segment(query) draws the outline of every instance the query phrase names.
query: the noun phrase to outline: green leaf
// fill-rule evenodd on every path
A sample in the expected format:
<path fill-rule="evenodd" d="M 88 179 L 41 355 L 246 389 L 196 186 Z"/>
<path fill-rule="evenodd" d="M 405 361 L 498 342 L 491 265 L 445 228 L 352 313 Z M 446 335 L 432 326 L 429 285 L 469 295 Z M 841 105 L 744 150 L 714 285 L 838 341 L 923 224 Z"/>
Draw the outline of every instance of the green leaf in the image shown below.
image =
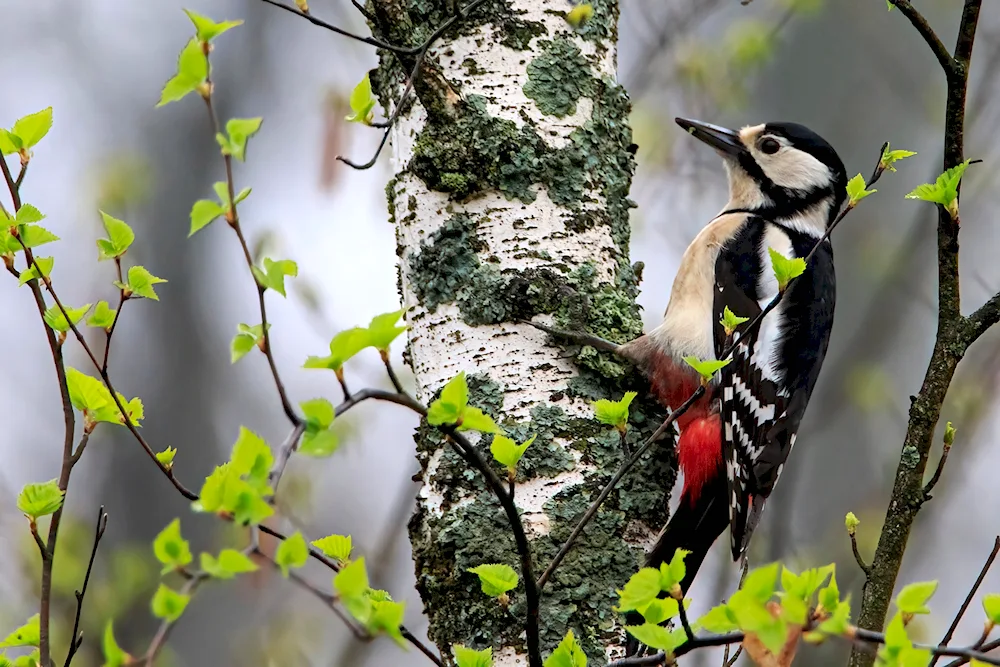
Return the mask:
<path fill-rule="evenodd" d="M 41 222 L 46 216 L 40 212 L 38 208 L 25 202 L 15 214 L 15 222 L 20 225 L 24 225 Z"/>
<path fill-rule="evenodd" d="M 133 242 L 135 237 L 133 231 L 130 226 L 121 220 L 109 215 L 103 211 L 100 211 L 104 226 L 108 234 L 108 239 L 98 239 L 97 244 L 99 251 L 99 261 L 104 260 L 118 258 L 124 255 Z"/>
<path fill-rule="evenodd" d="M 234 204 L 239 204 L 248 197 L 252 190 L 253 189 L 249 187 L 245 187 L 238 192 L 235 197 Z"/>
<path fill-rule="evenodd" d="M 645 608 L 639 611 L 647 623 L 655 624 L 659 624 L 678 615 L 679 613 L 679 601 L 673 598 L 658 598 L 651 601 Z"/>
<path fill-rule="evenodd" d="M 63 503 L 65 492 L 59 489 L 58 481 L 54 479 L 43 483 L 31 483 L 24 486 L 17 499 L 17 507 L 24 514 L 34 520 L 40 517 L 50 515 L 60 509 Z"/>
<path fill-rule="evenodd" d="M 516 466 L 528 447 L 534 442 L 536 436 L 532 435 L 529 439 L 519 446 L 512 439 L 499 434 L 495 435 L 490 448 L 491 453 L 496 461 L 507 468 L 512 473 L 516 470 Z"/>
<path fill-rule="evenodd" d="M 89 326 L 109 330 L 113 323 L 117 314 L 117 309 L 111 309 L 107 301 L 102 300 L 98 302 L 93 312 L 85 323 Z"/>
<path fill-rule="evenodd" d="M 69 317 L 69 321 L 56 303 L 47 309 L 43 315 L 44 321 L 54 330 L 58 332 L 67 332 L 70 328 L 70 323 L 75 325 L 92 309 L 89 303 L 77 308 L 66 307 L 66 313 Z"/>
<path fill-rule="evenodd" d="M 740 317 L 735 315 L 729 306 L 725 306 L 723 316 L 719 323 L 722 325 L 727 336 L 731 336 L 740 324 L 749 321 L 750 318 L 746 317 Z"/>
<path fill-rule="evenodd" d="M 50 257 L 34 257 L 34 264 L 21 273 L 19 279 L 19 286 L 23 285 L 31 280 L 44 276 L 49 276 L 54 265 L 54 258 Z M 41 269 L 41 276 L 36 269 L 37 264 L 37 269 Z"/>
<path fill-rule="evenodd" d="M 167 282 L 167 280 L 157 277 L 152 274 L 142 266 L 137 265 L 129 268 L 128 273 L 128 286 L 131 291 L 132 295 L 155 300 L 159 300 L 158 296 L 154 290 L 153 285 Z"/>
<path fill-rule="evenodd" d="M 346 117 L 346 121 L 366 124 L 370 124 L 373 117 L 373 111 L 375 104 L 375 100 L 372 95 L 372 89 L 368 73 L 361 81 L 353 90 L 350 97 L 350 105 L 353 113 Z"/>
<path fill-rule="evenodd" d="M 749 572 L 745 580 L 741 590 L 747 594 L 753 599 L 762 604 L 766 602 L 771 598 L 775 591 L 780 564 L 775 563 L 757 568 Z"/>
<path fill-rule="evenodd" d="M 972 161 L 967 159 L 960 164 L 947 170 L 937 178 L 934 184 L 922 184 L 906 195 L 906 199 L 916 199 L 938 204 L 946 208 L 953 219 L 958 218 L 958 188 L 965 171 Z"/>
<path fill-rule="evenodd" d="M 492 417 L 486 414 L 477 407 L 467 406 L 461 416 L 461 422 L 457 429 L 460 431 L 472 430 L 484 433 L 498 433 L 502 430 L 497 426 Z"/>
<path fill-rule="evenodd" d="M 268 258 L 263 258 L 263 270 L 253 266 L 253 273 L 259 284 L 266 288 L 272 289 L 283 296 L 286 296 L 284 281 L 285 276 L 290 276 L 294 277 L 298 275 L 298 271 L 297 264 L 291 260 L 272 260 Z"/>
<path fill-rule="evenodd" d="M 275 562 L 281 569 L 283 576 L 287 577 L 290 568 L 299 568 L 305 565 L 308 559 L 309 553 L 308 547 L 303 536 L 297 531 L 279 544 L 275 554 Z"/>
<path fill-rule="evenodd" d="M 723 634 L 731 632 L 738 628 L 735 618 L 726 605 L 722 604 L 714 607 L 710 610 L 697 621 L 697 624 L 709 632 L 716 634 Z"/>
<path fill-rule="evenodd" d="M 853 512 L 848 512 L 845 518 L 845 527 L 849 535 L 851 536 L 855 535 L 857 527 L 860 523 L 860 521 Z"/>
<path fill-rule="evenodd" d="M 321 430 L 311 431 L 307 430 L 303 435 L 298 451 L 301 455 L 322 458 L 327 457 L 336 452 L 339 447 L 339 439 L 337 435 L 334 431 L 326 429 L 319 429 Z"/>
<path fill-rule="evenodd" d="M 643 644 L 650 647 L 670 653 L 686 641 L 686 636 L 682 627 L 673 631 L 656 624 L 646 623 L 640 626 L 626 626 L 626 630 Z"/>
<path fill-rule="evenodd" d="M 368 327 L 368 334 L 371 346 L 381 351 L 388 351 L 391 343 L 402 333 L 407 330 L 407 326 L 395 326 L 405 310 L 401 309 L 396 311 L 375 316 L 371 321 Z"/>
<path fill-rule="evenodd" d="M 10 132 L 20 138 L 21 150 L 27 150 L 38 144 L 47 134 L 51 128 L 53 111 L 51 106 L 38 112 L 23 117 L 16 121 Z"/>
<path fill-rule="evenodd" d="M 629 418 L 629 407 L 634 398 L 637 396 L 637 392 L 625 392 L 621 400 L 617 401 L 612 401 L 605 399 L 601 399 L 593 403 L 596 418 L 601 423 L 617 427 L 623 430 Z"/>
<path fill-rule="evenodd" d="M 259 568 L 246 554 L 234 549 L 223 549 L 217 558 L 207 553 L 200 553 L 200 566 L 203 571 L 218 579 L 233 579 L 236 575 L 255 571 Z"/>
<path fill-rule="evenodd" d="M 245 161 L 246 148 L 249 138 L 256 134 L 259 130 L 263 119 L 259 117 L 243 119 L 239 118 L 230 119 L 226 124 L 226 131 L 228 135 L 228 144 L 224 149 L 224 153 L 228 152 L 235 158 L 240 161 Z"/>
<path fill-rule="evenodd" d="M 205 199 L 195 201 L 190 213 L 190 230 L 188 236 L 189 238 L 219 217 L 225 214 L 226 208 L 216 202 Z"/>
<path fill-rule="evenodd" d="M 181 51 L 178 60 L 177 72 L 163 87 L 157 107 L 163 106 L 171 102 L 180 100 L 188 94 L 198 89 L 206 81 L 208 74 L 208 61 L 201 44 L 197 38 L 192 38 Z"/>
<path fill-rule="evenodd" d="M 240 322 L 238 325 L 238 332 L 231 342 L 231 363 L 235 363 L 241 359 L 255 347 L 259 347 L 263 338 L 263 328 L 260 324 L 251 326 Z"/>
<path fill-rule="evenodd" d="M 833 613 L 840 607 L 840 596 L 835 573 L 832 573 L 829 585 L 822 589 L 819 594 L 819 604 L 827 611 Z"/>
<path fill-rule="evenodd" d="M 787 258 L 772 248 L 768 248 L 775 277 L 778 284 L 779 291 L 784 291 L 790 281 L 803 273 L 806 267 L 804 258 Z"/>
<path fill-rule="evenodd" d="M 29 646 L 32 647 L 38 647 L 40 642 L 40 618 L 39 614 L 35 614 L 27 620 L 27 622 L 12 632 L 0 642 L 0 648 L 9 648 Z"/>
<path fill-rule="evenodd" d="M 152 600 L 151 607 L 153 615 L 168 622 L 175 622 L 183 613 L 190 599 L 189 595 L 180 593 L 173 590 L 164 584 L 161 583 Z"/>
<path fill-rule="evenodd" d="M 569 630 L 564 638 L 553 652 L 544 662 L 543 667 L 587 667 L 587 659 L 586 655 L 575 639 L 573 632 Z"/>
<path fill-rule="evenodd" d="M 171 469 L 176 453 L 176 449 L 168 446 L 166 449 L 155 454 L 156 460 L 168 469 Z"/>
<path fill-rule="evenodd" d="M 183 10 L 188 16 L 196 28 L 197 39 L 203 42 L 210 42 L 216 37 L 233 28 L 243 24 L 243 20 L 216 22 L 211 19 L 187 9 Z"/>
<path fill-rule="evenodd" d="M 82 412 L 94 415 L 109 405 L 114 404 L 110 393 L 102 381 L 81 372 L 69 366 L 66 370 L 68 388 L 72 405 Z"/>
<path fill-rule="evenodd" d="M 8 155 L 18 153 L 24 145 L 21 140 L 16 134 L 4 129 L 0 129 L 0 155 Z"/>
<path fill-rule="evenodd" d="M 900 160 L 916 155 L 916 152 L 905 150 L 890 150 L 889 144 L 887 143 L 880 160 L 880 168 L 893 172 L 897 171 L 894 163 Z M 891 11 L 892 4 L 887 2 Z"/>
<path fill-rule="evenodd" d="M 270 448 L 266 441 L 258 435 L 245 427 L 241 426 L 238 438 L 234 444 L 230 460 L 233 472 L 239 475 L 245 475 L 250 481 L 265 485 L 274 459 Z"/>
<path fill-rule="evenodd" d="M 662 591 L 667 592 L 679 598 L 680 593 L 679 586 L 686 574 L 685 558 L 692 552 L 678 548 L 675 552 L 670 562 L 661 564 L 659 569 L 660 573 L 660 587 Z"/>
<path fill-rule="evenodd" d="M 59 237 L 48 230 L 40 226 L 32 224 L 18 224 L 17 230 L 19 239 L 9 235 L 6 245 L 9 252 L 18 252 L 26 248 L 34 248 L 52 242 L 60 240 Z M 26 207 L 22 207 L 22 211 Z"/>
<path fill-rule="evenodd" d="M 335 560 L 343 566 L 350 562 L 350 557 L 352 550 L 352 539 L 350 535 L 346 536 L 333 534 L 313 541 L 311 544 L 322 552 L 327 557 Z"/>
<path fill-rule="evenodd" d="M 878 191 L 874 189 L 870 190 L 866 189 L 866 181 L 860 173 L 849 180 L 846 189 L 849 205 L 852 206 L 868 196 Z"/>
<path fill-rule="evenodd" d="M 730 363 L 732 359 L 728 358 L 723 360 L 701 360 L 694 356 L 689 356 L 682 359 L 690 366 L 706 381 L 710 380 L 716 372 Z"/>
<path fill-rule="evenodd" d="M 428 423 L 432 425 L 453 424 L 459 420 L 468 404 L 468 388 L 464 370 L 459 373 L 442 388 L 439 398 L 434 401 L 429 408 L 427 416 Z"/>
<path fill-rule="evenodd" d="M 333 580 L 334 588 L 342 599 L 362 598 L 369 589 L 369 583 L 364 556 L 342 568 Z"/>
<path fill-rule="evenodd" d="M 471 649 L 459 644 L 453 645 L 453 653 L 457 667 L 493 667 L 493 662 L 492 649 L 488 647 L 485 649 L 478 651 Z"/>
<path fill-rule="evenodd" d="M 115 638 L 113 628 L 113 621 L 109 619 L 107 623 L 103 634 L 102 647 L 104 658 L 104 667 L 120 667 L 131 661 L 131 656 L 120 648 Z"/>
<path fill-rule="evenodd" d="M 180 519 L 176 518 L 158 534 L 153 543 L 155 556 L 164 567 L 161 574 L 164 574 L 182 568 L 192 562 L 193 558 L 189 544 L 182 536 L 180 530 Z"/>
<path fill-rule="evenodd" d="M 362 350 L 369 346 L 368 329 L 357 327 L 338 333 L 330 342 L 330 357 L 318 357 L 312 356 L 308 358 L 304 366 L 306 368 L 330 369 L 338 372 L 345 362 Z"/>
<path fill-rule="evenodd" d="M 927 582 L 918 582 L 910 584 L 904 587 L 897 596 L 896 601 L 897 608 L 902 612 L 912 614 L 930 614 L 930 609 L 925 605 L 936 590 L 938 585 L 938 581 L 929 581 Z"/>
<path fill-rule="evenodd" d="M 617 591 L 619 595 L 619 605 L 615 610 L 619 612 L 643 609 L 656 598 L 661 591 L 660 582 L 660 570 L 652 568 L 642 568 L 630 578 L 622 590 Z"/>
<path fill-rule="evenodd" d="M 1000 594 L 994 594 L 986 594 L 983 599 L 983 606 L 986 614 L 990 621 L 996 625 L 1000 625 Z"/>
<path fill-rule="evenodd" d="M 483 593 L 491 597 L 500 597 L 517 586 L 519 579 L 517 573 L 507 564 L 483 564 L 468 570 L 479 577 Z"/>
<path fill-rule="evenodd" d="M 405 602 L 397 602 L 390 600 L 373 600 L 371 605 L 372 611 L 367 623 L 368 630 L 373 634 L 384 633 L 389 636 L 401 647 L 407 648 L 407 644 L 402 635 L 400 627 L 403 621 L 405 610 Z"/>
<path fill-rule="evenodd" d="M 576 28 L 580 27 L 592 18 L 594 11 L 593 6 L 588 3 L 582 3 L 577 5 L 572 9 L 566 13 L 565 19 L 572 27 Z"/>
<path fill-rule="evenodd" d="M 318 398 L 305 401 L 300 403 L 300 407 L 305 415 L 307 422 L 312 422 L 319 428 L 327 428 L 334 422 L 335 416 L 335 407 L 326 399 Z"/>
<path fill-rule="evenodd" d="M 948 421 L 945 426 L 945 431 L 943 437 L 943 442 L 944 446 L 950 448 L 953 444 L 956 434 L 956 430 L 953 425 L 951 421 Z"/>

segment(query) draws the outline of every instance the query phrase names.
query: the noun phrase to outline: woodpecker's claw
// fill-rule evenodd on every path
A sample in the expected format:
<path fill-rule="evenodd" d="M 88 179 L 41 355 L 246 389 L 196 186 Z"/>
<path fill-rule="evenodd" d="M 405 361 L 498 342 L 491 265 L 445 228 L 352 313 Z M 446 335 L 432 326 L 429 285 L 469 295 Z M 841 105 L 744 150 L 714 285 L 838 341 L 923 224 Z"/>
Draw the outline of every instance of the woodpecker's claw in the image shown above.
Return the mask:
<path fill-rule="evenodd" d="M 532 326 L 553 336 L 564 338 L 577 343 L 593 347 L 599 350 L 619 354 L 622 346 L 597 336 L 583 332 L 577 332 L 558 329 L 539 323 L 527 320 L 520 320 L 519 322 Z"/>

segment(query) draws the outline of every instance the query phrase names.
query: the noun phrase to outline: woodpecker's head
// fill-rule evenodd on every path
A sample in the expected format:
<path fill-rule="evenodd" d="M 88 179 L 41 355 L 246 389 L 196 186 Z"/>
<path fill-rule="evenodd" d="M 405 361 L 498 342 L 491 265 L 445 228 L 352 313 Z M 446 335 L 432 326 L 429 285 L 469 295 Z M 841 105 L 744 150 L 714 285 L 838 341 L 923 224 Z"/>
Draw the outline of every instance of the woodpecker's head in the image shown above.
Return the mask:
<path fill-rule="evenodd" d="M 847 176 L 843 163 L 831 145 L 816 133 L 799 124 L 787 122 L 776 122 L 746 127 L 736 131 L 697 121 L 677 118 L 676 122 L 695 137 L 716 149 L 724 158 L 730 185 L 730 208 L 747 208 L 776 221 L 785 221 L 815 235 L 823 235 L 827 225 L 839 211 L 846 195 Z"/>

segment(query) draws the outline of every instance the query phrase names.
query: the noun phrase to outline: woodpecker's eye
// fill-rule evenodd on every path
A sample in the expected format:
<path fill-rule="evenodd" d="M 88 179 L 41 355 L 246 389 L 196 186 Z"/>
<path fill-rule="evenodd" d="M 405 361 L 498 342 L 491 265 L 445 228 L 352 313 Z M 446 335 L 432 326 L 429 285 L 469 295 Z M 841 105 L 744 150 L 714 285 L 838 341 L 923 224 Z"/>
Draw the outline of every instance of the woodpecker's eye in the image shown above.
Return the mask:
<path fill-rule="evenodd" d="M 759 146 L 761 151 L 766 154 L 775 154 L 780 148 L 780 143 L 773 138 L 767 137 L 762 140 Z"/>

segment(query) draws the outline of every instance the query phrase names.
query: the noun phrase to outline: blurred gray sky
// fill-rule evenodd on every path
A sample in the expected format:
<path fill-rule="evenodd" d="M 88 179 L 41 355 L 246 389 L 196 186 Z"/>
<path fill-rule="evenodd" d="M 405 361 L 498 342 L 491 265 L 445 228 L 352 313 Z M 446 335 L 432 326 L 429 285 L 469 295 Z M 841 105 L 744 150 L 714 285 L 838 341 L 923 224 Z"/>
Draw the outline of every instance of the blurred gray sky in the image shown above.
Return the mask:
<path fill-rule="evenodd" d="M 331 189 L 320 186 L 324 160 L 332 150 L 367 159 L 379 139 L 375 130 L 340 123 L 334 140 L 326 134 L 329 94 L 344 95 L 375 61 L 375 53 L 252 0 L 125 3 L 91 0 L 69 6 L 23 1 L 6 2 L 5 21 L 14 27 L 1 54 L 0 127 L 46 106 L 54 106 L 54 129 L 36 150 L 22 195 L 48 215 L 48 227 L 57 233 L 55 283 L 61 298 L 73 305 L 113 298 L 113 266 L 96 263 L 99 186 L 116 170 L 140 176 L 128 159 L 149 170 L 148 197 L 109 213 L 125 217 L 138 235 L 130 260 L 171 281 L 159 287 L 160 303 L 129 302 L 111 356 L 118 388 L 146 400 L 146 435 L 155 448 L 176 446 L 178 476 L 193 486 L 224 456 L 242 423 L 278 445 L 286 429 L 263 358 L 253 355 L 231 368 L 227 346 L 238 322 L 256 322 L 256 299 L 236 239 L 218 224 L 187 240 L 188 209 L 224 176 L 202 106 L 195 98 L 154 110 L 158 94 L 191 30 L 182 5 L 216 18 L 245 18 L 248 24 L 219 38 L 213 60 L 222 116 L 264 116 L 265 122 L 235 180 L 254 189 L 240 212 L 250 240 L 272 235 L 270 255 L 295 259 L 301 269 L 287 300 L 267 295 L 275 355 L 293 401 L 340 395 L 332 374 L 300 369 L 305 356 L 322 352 L 332 334 L 397 307 L 394 235 L 384 208 L 389 151 L 372 171 L 354 172 L 338 164 Z M 635 85 L 637 138 L 642 152 L 632 196 L 639 202 L 631 255 L 646 264 L 641 300 L 649 326 L 662 314 L 681 251 L 724 201 L 722 172 L 712 155 L 688 142 L 671 120 L 676 114 L 736 125 L 793 119 L 815 128 L 837 147 L 851 173 L 869 173 L 883 140 L 921 153 L 881 180 L 878 191 L 835 234 L 839 281 L 837 320 L 831 350 L 796 454 L 772 501 L 754 557 L 783 557 L 805 566 L 838 560 L 842 582 L 860 585 L 841 524 L 848 509 L 861 517 L 864 553 L 873 550 L 905 426 L 906 397 L 918 389 L 933 338 L 933 210 L 901 196 L 938 173 L 943 80 L 926 48 L 902 17 L 875 0 L 838 0 L 816 15 L 784 18 L 783 2 L 759 0 L 744 8 L 735 0 L 645 0 L 623 3 L 620 76 Z M 943 415 L 959 426 L 959 438 L 938 492 L 919 519 L 902 579 L 943 579 L 927 626 L 929 640 L 942 633 L 999 532 L 995 409 L 998 337 L 992 334 L 977 344 Z M 333 459 L 292 463 L 291 478 L 309 482 L 313 498 L 300 518 L 310 536 L 350 532 L 358 551 L 380 561 L 376 583 L 408 602 L 407 624 L 423 630 L 404 527 L 415 485 L 410 415 L 391 406 L 365 406 Z M 0 279 L 0 346 L 7 351 L 0 400 L 9 416 L 0 435 L 3 487 L 9 506 L 0 545 L 9 553 L 24 527 L 12 506 L 20 485 L 56 476 L 61 436 L 58 395 L 38 317 L 27 290 Z M 187 665 L 238 664 L 233 656 L 248 634 L 232 626 L 250 622 L 253 633 L 293 609 L 312 617 L 319 630 L 298 665 L 418 665 L 421 658 L 382 641 L 345 656 L 351 641 L 332 615 L 279 580 L 263 591 L 219 590 L 197 598 L 175 637 Z M 97 503 L 108 504 L 111 541 L 148 540 L 175 515 L 205 550 L 218 541 L 213 520 L 195 518 L 130 440 L 102 428 L 74 478 L 69 504 L 87 518 Z M 1000 45 L 1000 10 L 986 3 L 975 60 L 968 153 L 987 162 L 970 173 L 963 203 L 963 295 L 966 313 L 1000 287 L 994 207 L 997 103 L 993 82 Z M 746 103 L 726 107 L 684 78 L 686 59 L 699 48 L 720 49 L 734 24 L 756 20 L 777 34 L 773 58 L 762 70 L 739 76 Z M 951 44 L 959 1 L 941 0 L 926 9 L 945 42 Z M 365 27 L 347 3 L 311 2 L 314 13 L 362 32 Z M 384 384 L 377 357 L 371 355 L 347 364 L 351 385 Z M 715 575 L 705 573 L 693 593 L 699 606 L 714 603 Z M 139 621 L 128 638 L 134 651 L 143 647 L 152 625 Z M 958 638 L 972 638 L 980 629 L 972 611 Z M 313 289 L 322 311 L 310 310 L 298 287 Z M 69 343 L 71 364 L 90 372 L 75 344 Z M 983 590 L 1000 590 L 999 572 L 991 574 Z M 220 613 L 236 609 L 245 615 L 220 622 Z M 3 590 L 19 588 L 11 569 Z M 723 575 L 733 569 L 715 559 Z"/>

